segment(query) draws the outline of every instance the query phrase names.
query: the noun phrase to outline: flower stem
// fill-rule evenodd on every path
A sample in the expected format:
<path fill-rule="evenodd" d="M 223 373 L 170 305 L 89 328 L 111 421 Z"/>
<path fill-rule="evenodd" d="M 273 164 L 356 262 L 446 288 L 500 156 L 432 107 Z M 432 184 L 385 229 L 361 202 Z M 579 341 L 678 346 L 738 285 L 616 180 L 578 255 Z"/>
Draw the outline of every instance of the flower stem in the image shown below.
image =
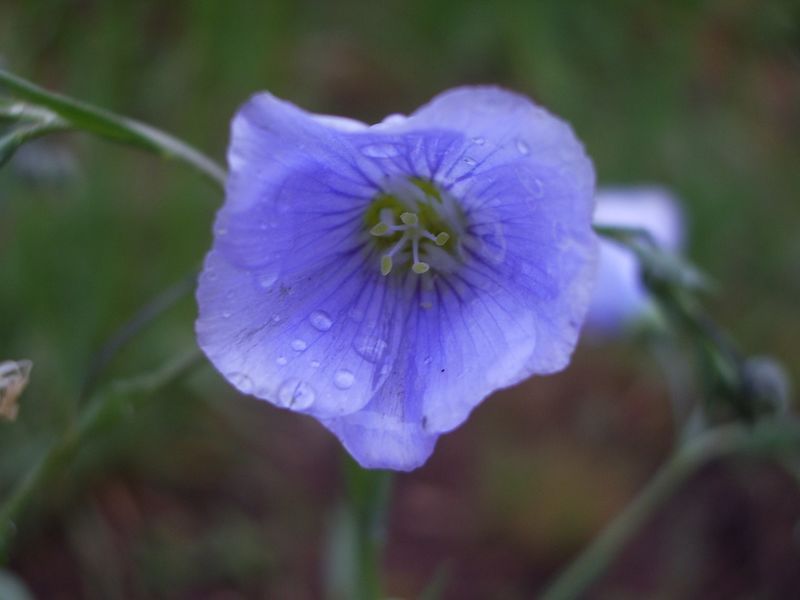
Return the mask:
<path fill-rule="evenodd" d="M 16 527 L 14 522 L 31 499 L 48 480 L 68 463 L 82 446 L 85 441 L 105 421 L 118 416 L 121 402 L 136 396 L 146 396 L 178 379 L 199 362 L 202 355 L 198 349 L 192 351 L 165 365 L 157 371 L 114 382 L 109 385 L 107 389 L 96 394 L 85 406 L 83 411 L 73 426 L 67 429 L 47 450 L 38 462 L 23 478 L 0 507 L 0 562 L 4 562 Z"/>
<path fill-rule="evenodd" d="M 137 146 L 165 158 L 174 159 L 191 167 L 219 187 L 224 187 L 226 176 L 225 169 L 208 157 L 184 142 L 151 126 L 62 95 L 50 92 L 26 80 L 0 69 L 0 92 L 7 91 L 19 99 L 48 110 L 63 121 L 65 127 L 79 129 L 119 143 Z"/>
<path fill-rule="evenodd" d="M 354 570 L 350 584 L 354 600 L 377 600 L 382 597 L 382 590 L 380 570 L 382 552 L 385 540 L 385 524 L 391 485 L 391 473 L 387 471 L 365 470 L 348 457 L 345 469 L 345 475 L 348 499 L 348 507 L 352 515 L 353 561 Z"/>
<path fill-rule="evenodd" d="M 745 454 L 769 457 L 782 457 L 789 453 L 800 453 L 800 425 L 794 423 L 763 423 L 753 428 L 737 425 L 729 425 L 710 430 L 694 439 L 676 451 L 668 461 L 660 468 L 642 491 L 614 521 L 564 570 L 555 579 L 542 596 L 542 600 L 566 600 L 582 597 L 588 589 L 611 564 L 644 524 L 655 512 L 689 477 L 711 461 L 731 455 Z"/>

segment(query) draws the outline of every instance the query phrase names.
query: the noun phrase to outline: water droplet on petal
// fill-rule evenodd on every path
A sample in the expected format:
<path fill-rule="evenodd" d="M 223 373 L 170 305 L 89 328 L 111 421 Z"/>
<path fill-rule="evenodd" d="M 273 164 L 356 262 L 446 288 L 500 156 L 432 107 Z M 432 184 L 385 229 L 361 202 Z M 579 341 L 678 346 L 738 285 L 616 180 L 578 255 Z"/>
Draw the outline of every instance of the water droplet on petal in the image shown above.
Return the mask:
<path fill-rule="evenodd" d="M 351 388 L 355 380 L 354 374 L 350 371 L 345 369 L 341 369 L 336 372 L 334 376 L 334 383 L 337 388 L 344 390 Z"/>
<path fill-rule="evenodd" d="M 283 366 L 287 364 L 288 362 L 287 358 L 284 356 L 280 356 L 276 358 L 276 362 L 279 366 Z"/>
<path fill-rule="evenodd" d="M 315 311 L 310 315 L 309 319 L 313 327 L 320 331 L 327 331 L 332 327 L 333 321 L 327 313 L 323 311 Z"/>
<path fill-rule="evenodd" d="M 223 236 L 227 235 L 228 231 L 227 228 L 223 227 L 218 227 L 216 230 L 216 234 L 219 236 Z"/>
<path fill-rule="evenodd" d="M 537 178 L 530 180 L 524 178 L 523 183 L 526 189 L 531 193 L 534 198 L 540 198 L 543 196 L 544 190 L 543 184 L 541 180 Z"/>
<path fill-rule="evenodd" d="M 373 158 L 389 158 L 397 156 L 400 154 L 400 149 L 395 145 L 382 143 L 380 144 L 370 144 L 362 147 L 361 151 L 365 156 Z"/>
<path fill-rule="evenodd" d="M 319 367 L 321 363 L 317 360 L 313 360 L 310 362 L 310 366 L 315 369 Z"/>
<path fill-rule="evenodd" d="M 278 278 L 277 273 L 263 273 L 258 276 L 258 284 L 261 288 L 266 289 L 270 288 L 277 282 Z"/>
<path fill-rule="evenodd" d="M 244 373 L 236 372 L 231 372 L 226 375 L 226 378 L 239 390 L 244 393 L 248 394 L 253 391 L 253 382 L 251 378 Z"/>
<path fill-rule="evenodd" d="M 298 410 L 302 410 L 312 405 L 315 399 L 315 391 L 308 383 L 296 378 L 289 378 L 283 382 L 278 390 L 276 400 L 276 404 L 283 407 Z"/>
<path fill-rule="evenodd" d="M 388 349 L 388 344 L 385 340 L 371 336 L 359 336 L 354 342 L 354 349 L 361 357 L 370 362 L 376 363 L 383 359 Z"/>
<path fill-rule="evenodd" d="M 226 319 L 227 319 L 231 317 L 231 312 L 227 310 L 226 310 L 222 312 L 222 317 Z"/>
<path fill-rule="evenodd" d="M 464 157 L 463 162 L 469 166 L 475 166 L 477 163 L 475 159 L 471 157 Z"/>
<path fill-rule="evenodd" d="M 485 139 L 481 137 L 474 137 L 473 139 L 472 137 L 472 142 L 477 145 L 482 145 L 485 143 Z"/>
<path fill-rule="evenodd" d="M 529 146 L 523 141 L 518 139 L 517 141 L 516 139 L 516 146 L 518 151 L 523 155 L 528 155 L 530 152 Z"/>
<path fill-rule="evenodd" d="M 291 344 L 292 349 L 298 352 L 302 352 L 307 349 L 308 345 L 304 340 L 298 338 L 292 341 Z"/>

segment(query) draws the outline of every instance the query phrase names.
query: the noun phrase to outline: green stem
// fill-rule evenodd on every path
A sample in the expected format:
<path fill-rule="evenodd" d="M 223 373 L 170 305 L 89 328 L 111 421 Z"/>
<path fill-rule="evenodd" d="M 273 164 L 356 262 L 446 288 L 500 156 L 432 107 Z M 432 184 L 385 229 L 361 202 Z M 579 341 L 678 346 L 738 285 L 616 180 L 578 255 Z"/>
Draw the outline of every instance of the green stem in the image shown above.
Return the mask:
<path fill-rule="evenodd" d="M 53 133 L 69 130 L 71 128 L 66 122 L 56 117 L 51 119 L 31 123 L 15 129 L 0 138 L 0 167 L 5 165 L 22 145 L 37 138 Z"/>
<path fill-rule="evenodd" d="M 224 188 L 226 177 L 225 169 L 200 152 L 178 139 L 149 125 L 118 115 L 97 107 L 46 90 L 0 68 L 0 86 L 20 99 L 50 110 L 74 128 L 83 130 L 116 142 L 134 145 L 163 157 L 177 160 L 193 168 L 215 184 Z"/>
<path fill-rule="evenodd" d="M 710 461 L 734 454 L 745 454 L 770 457 L 784 456 L 788 451 L 800 452 L 800 428 L 797 424 L 774 423 L 760 425 L 754 428 L 748 428 L 738 425 L 730 425 L 711 430 L 692 440 L 675 453 L 658 471 L 642 491 L 614 521 L 564 570 L 560 573 L 541 598 L 545 600 L 567 600 L 582 597 L 587 590 L 612 563 L 643 525 L 668 498 L 693 474 Z"/>
<path fill-rule="evenodd" d="M 82 446 L 85 440 L 95 431 L 104 420 L 112 418 L 118 413 L 119 403 L 123 400 L 128 400 L 133 396 L 145 396 L 152 393 L 179 378 L 199 362 L 202 355 L 196 348 L 154 372 L 115 382 L 90 400 L 73 426 L 69 428 L 48 449 L 38 462 L 23 478 L 0 507 L 0 562 L 5 560 L 16 527 L 14 522 L 28 504 L 32 497 L 48 480 L 68 463 Z"/>
<path fill-rule="evenodd" d="M 348 508 L 352 511 L 354 532 L 354 558 L 353 563 L 356 572 L 352 574 L 351 588 L 354 592 L 354 600 L 377 600 L 382 597 L 382 589 L 380 571 L 382 553 L 385 541 L 385 523 L 391 484 L 391 472 L 363 469 L 348 457 L 345 473 L 349 504 Z"/>

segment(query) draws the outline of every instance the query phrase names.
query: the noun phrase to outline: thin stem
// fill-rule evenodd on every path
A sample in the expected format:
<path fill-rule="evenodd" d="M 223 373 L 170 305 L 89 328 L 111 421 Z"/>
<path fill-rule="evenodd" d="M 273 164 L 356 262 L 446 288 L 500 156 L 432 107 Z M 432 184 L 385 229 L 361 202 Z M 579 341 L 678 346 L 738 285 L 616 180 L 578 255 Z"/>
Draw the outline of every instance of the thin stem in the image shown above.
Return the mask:
<path fill-rule="evenodd" d="M 83 383 L 80 397 L 85 398 L 93 392 L 103 372 L 122 348 L 134 337 L 159 317 L 175 305 L 193 290 L 196 284 L 197 273 L 193 271 L 179 281 L 162 291 L 143 306 L 111 335 L 92 359 Z"/>
<path fill-rule="evenodd" d="M 83 102 L 50 92 L 0 68 L 0 85 L 19 98 L 50 110 L 74 127 L 116 142 L 134 145 L 166 158 L 174 159 L 186 164 L 220 187 L 224 187 L 226 176 L 225 170 L 211 159 L 177 138 L 146 124 L 110 112 Z"/>
<path fill-rule="evenodd" d="M 33 122 L 16 128 L 4 136 L 0 137 L 0 167 L 5 165 L 22 145 L 37 138 L 53 133 L 69 130 L 70 126 L 64 121 L 56 117 L 55 118 L 41 121 Z"/>
<path fill-rule="evenodd" d="M 345 472 L 348 496 L 348 508 L 352 512 L 354 532 L 354 555 L 352 563 L 355 568 L 351 583 L 354 594 L 354 600 L 377 600 L 382 597 L 382 590 L 380 570 L 382 553 L 385 541 L 385 524 L 391 485 L 391 472 L 363 469 L 348 457 Z"/>
<path fill-rule="evenodd" d="M 762 424 L 754 428 L 732 425 L 716 428 L 695 438 L 673 454 L 671 458 L 661 467 L 642 491 L 614 521 L 564 570 L 559 574 L 541 598 L 545 600 L 567 600 L 582 597 L 587 590 L 612 563 L 643 525 L 668 498 L 693 474 L 710 461 L 734 454 L 745 454 L 770 457 L 783 457 L 789 452 L 800 453 L 800 427 L 796 423 L 778 423 Z"/>
<path fill-rule="evenodd" d="M 199 362 L 202 356 L 199 350 L 194 350 L 167 364 L 157 371 L 111 383 L 108 388 L 94 396 L 86 406 L 74 425 L 66 430 L 48 449 L 38 462 L 23 478 L 0 507 L 0 562 L 4 562 L 16 527 L 14 522 L 35 494 L 51 477 L 68 463 L 82 446 L 85 441 L 98 427 L 104 420 L 114 416 L 120 402 L 133 396 L 145 396 L 158 390 L 180 378 Z"/>

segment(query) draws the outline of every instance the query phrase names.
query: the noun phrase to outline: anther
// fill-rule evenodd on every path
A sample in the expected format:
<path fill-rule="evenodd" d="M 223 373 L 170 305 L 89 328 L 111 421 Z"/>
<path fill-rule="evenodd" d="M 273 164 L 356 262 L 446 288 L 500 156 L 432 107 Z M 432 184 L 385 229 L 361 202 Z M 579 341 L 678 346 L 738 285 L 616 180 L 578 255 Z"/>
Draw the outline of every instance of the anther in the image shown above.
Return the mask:
<path fill-rule="evenodd" d="M 436 236 L 434 241 L 437 246 L 443 246 L 448 242 L 450 238 L 449 234 L 445 232 L 441 232 Z"/>
<path fill-rule="evenodd" d="M 392 257 L 387 255 L 383 255 L 381 259 L 380 267 L 381 273 L 384 276 L 388 275 L 392 270 L 393 262 Z"/>
<path fill-rule="evenodd" d="M 414 226 L 418 225 L 419 221 L 418 217 L 415 213 L 405 212 L 400 215 L 401 221 L 406 225 L 410 226 Z"/>
<path fill-rule="evenodd" d="M 381 236 L 389 232 L 390 228 L 388 224 L 384 222 L 380 222 L 372 227 L 370 230 L 370 234 L 374 236 Z"/>
<path fill-rule="evenodd" d="M 423 274 L 427 272 L 430 268 L 429 264 L 425 262 L 415 262 L 412 266 L 413 272 L 417 274 Z"/>

